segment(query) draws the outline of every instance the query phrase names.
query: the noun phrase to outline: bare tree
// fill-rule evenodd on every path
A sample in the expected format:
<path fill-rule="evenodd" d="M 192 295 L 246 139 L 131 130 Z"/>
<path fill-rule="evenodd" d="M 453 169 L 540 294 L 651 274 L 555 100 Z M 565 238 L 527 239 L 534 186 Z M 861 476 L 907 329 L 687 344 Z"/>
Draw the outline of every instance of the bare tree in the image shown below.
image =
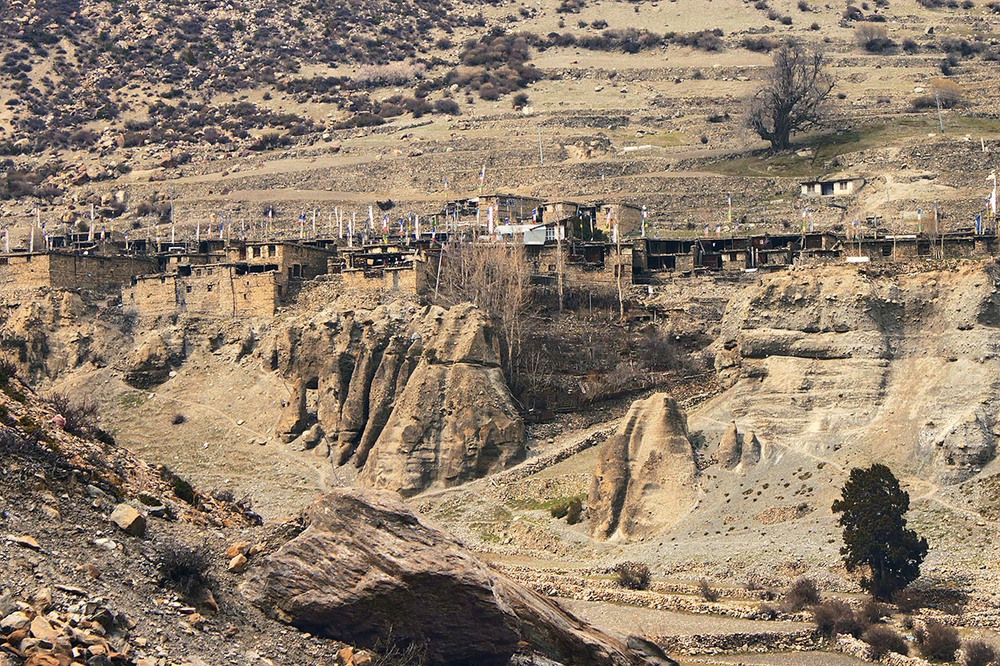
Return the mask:
<path fill-rule="evenodd" d="M 770 142 L 773 151 L 790 148 L 790 138 L 792 134 L 817 125 L 822 117 L 823 107 L 834 85 L 833 81 L 825 71 L 825 58 L 821 50 L 806 50 L 802 45 L 785 43 L 774 55 L 774 64 L 763 87 L 755 94 L 748 119 L 748 126 L 762 138 Z"/>
<path fill-rule="evenodd" d="M 439 301 L 443 306 L 468 301 L 474 303 L 485 312 L 498 332 L 502 347 L 502 359 L 508 382 L 513 386 L 516 382 L 524 342 L 529 332 L 532 319 L 531 267 L 526 259 L 523 246 L 494 243 L 478 244 L 448 245 L 444 252 L 440 278 Z"/>

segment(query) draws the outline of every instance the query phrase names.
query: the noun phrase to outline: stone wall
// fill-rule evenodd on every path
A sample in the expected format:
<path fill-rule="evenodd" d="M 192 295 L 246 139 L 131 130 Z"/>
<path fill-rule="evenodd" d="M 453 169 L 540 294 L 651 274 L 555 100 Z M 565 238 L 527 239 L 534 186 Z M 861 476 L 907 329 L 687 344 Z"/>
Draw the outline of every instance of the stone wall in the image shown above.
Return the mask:
<path fill-rule="evenodd" d="M 375 271 L 367 271 L 355 269 L 341 271 L 340 276 L 345 289 L 360 291 L 383 290 L 412 294 L 416 294 L 418 289 L 418 282 L 422 283 L 425 280 L 418 280 L 418 267 L 395 268 L 388 268 Z"/>
<path fill-rule="evenodd" d="M 130 281 L 133 277 L 159 271 L 159 264 L 156 259 L 118 256 L 102 256 L 49 253 L 50 254 L 6 255 L 0 258 L 0 284 L 13 289 L 47 287 L 62 289 L 74 289 L 78 288 L 101 289 L 115 288 Z"/>
<path fill-rule="evenodd" d="M 230 266 L 205 267 L 200 275 L 185 276 L 169 275 L 152 276 L 136 279 L 132 285 L 123 288 L 123 303 L 126 308 L 148 317 L 185 313 L 206 317 L 273 316 L 280 300 L 281 291 L 276 272 L 238 274 L 235 268 Z"/>

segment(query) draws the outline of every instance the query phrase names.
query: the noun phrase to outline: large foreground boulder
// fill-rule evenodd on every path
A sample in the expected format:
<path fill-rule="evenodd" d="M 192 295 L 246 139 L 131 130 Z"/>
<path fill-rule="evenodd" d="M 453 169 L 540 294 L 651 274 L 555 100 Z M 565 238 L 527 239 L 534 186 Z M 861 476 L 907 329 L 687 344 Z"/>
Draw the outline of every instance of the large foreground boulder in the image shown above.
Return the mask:
<path fill-rule="evenodd" d="M 674 526 L 696 503 L 696 468 L 692 444 L 688 436 L 686 416 L 672 397 L 661 393 L 633 403 L 618 429 L 601 447 L 588 501 L 592 518 L 592 532 L 596 538 L 641 538 L 657 534 Z"/>
<path fill-rule="evenodd" d="M 305 630 L 367 648 L 384 647 L 386 642 L 426 645 L 430 664 L 474 664 L 486 666 L 506 664 L 514 653 L 528 649 L 565 664 L 612 665 L 671 664 L 666 657 L 645 655 L 587 625 L 552 602 L 493 571 L 466 551 L 457 540 L 422 520 L 392 496 L 349 489 L 322 497 L 305 512 L 306 530 L 280 547 L 252 570 L 243 591 L 264 609 Z"/>

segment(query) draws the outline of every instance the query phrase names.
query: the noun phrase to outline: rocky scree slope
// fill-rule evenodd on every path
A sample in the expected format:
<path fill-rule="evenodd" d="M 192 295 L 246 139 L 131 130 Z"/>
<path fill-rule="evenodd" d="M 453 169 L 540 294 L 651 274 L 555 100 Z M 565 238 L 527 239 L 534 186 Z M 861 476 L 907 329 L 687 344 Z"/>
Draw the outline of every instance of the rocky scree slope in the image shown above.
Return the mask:
<path fill-rule="evenodd" d="M 232 593 L 237 577 L 227 570 L 226 545 L 240 538 L 254 540 L 266 538 L 255 519 L 230 502 L 202 494 L 162 468 L 147 464 L 113 443 L 89 425 L 80 426 L 5 371 L 0 386 L 0 458 L 4 463 L 0 482 L 0 662 L 6 666 L 83 663 L 145 666 L 188 663 L 227 663 L 260 658 L 280 663 L 293 653 L 295 663 L 332 664 L 343 644 L 311 639 L 265 617 Z M 199 587 L 181 593 L 169 578 L 186 553 L 197 553 Z"/>

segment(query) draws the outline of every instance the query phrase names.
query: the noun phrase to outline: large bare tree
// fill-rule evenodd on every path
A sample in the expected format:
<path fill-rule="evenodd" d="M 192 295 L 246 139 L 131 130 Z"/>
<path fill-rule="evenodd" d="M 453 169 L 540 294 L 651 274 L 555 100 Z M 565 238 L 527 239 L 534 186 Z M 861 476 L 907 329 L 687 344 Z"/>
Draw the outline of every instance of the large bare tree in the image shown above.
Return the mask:
<path fill-rule="evenodd" d="M 763 139 L 769 141 L 773 150 L 789 149 L 791 135 L 814 126 L 821 120 L 826 101 L 834 85 L 833 80 L 825 71 L 825 57 L 819 49 L 807 49 L 799 44 L 787 43 L 775 52 L 773 66 L 764 85 L 754 96 L 747 125 Z"/>
<path fill-rule="evenodd" d="M 489 316 L 499 334 L 502 347 L 502 361 L 508 381 L 512 386 L 517 382 L 523 344 L 529 332 L 533 316 L 532 308 L 531 267 L 526 259 L 523 246 L 499 243 L 449 244 L 444 251 L 440 280 L 438 302 L 445 306 L 465 301 L 472 301 Z"/>

